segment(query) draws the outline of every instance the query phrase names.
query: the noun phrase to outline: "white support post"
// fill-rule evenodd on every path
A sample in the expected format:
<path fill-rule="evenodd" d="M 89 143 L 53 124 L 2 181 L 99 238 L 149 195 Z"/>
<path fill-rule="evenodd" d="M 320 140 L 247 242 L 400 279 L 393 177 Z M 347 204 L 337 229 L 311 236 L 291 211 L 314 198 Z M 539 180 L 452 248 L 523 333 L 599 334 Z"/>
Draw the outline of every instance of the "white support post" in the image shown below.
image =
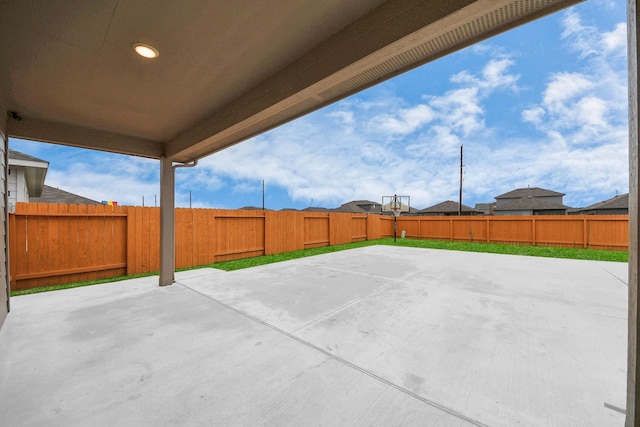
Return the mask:
<path fill-rule="evenodd" d="M 627 381 L 626 427 L 636 427 L 640 425 L 640 394 L 638 387 L 640 380 L 638 366 L 638 351 L 640 344 L 638 332 L 640 324 L 638 300 L 639 291 L 638 274 L 638 263 L 640 259 L 640 231 L 638 197 L 638 191 L 640 187 L 638 144 L 639 139 L 638 118 L 639 105 L 638 100 L 638 17 L 637 0 L 628 0 L 627 5 L 628 35 L 628 66 L 629 98 L 629 237 L 628 281 L 628 350 Z"/>
<path fill-rule="evenodd" d="M 161 160 L 160 183 L 160 272 L 159 285 L 164 286 L 171 285 L 175 279 L 175 174 L 172 160 L 165 158 Z"/>

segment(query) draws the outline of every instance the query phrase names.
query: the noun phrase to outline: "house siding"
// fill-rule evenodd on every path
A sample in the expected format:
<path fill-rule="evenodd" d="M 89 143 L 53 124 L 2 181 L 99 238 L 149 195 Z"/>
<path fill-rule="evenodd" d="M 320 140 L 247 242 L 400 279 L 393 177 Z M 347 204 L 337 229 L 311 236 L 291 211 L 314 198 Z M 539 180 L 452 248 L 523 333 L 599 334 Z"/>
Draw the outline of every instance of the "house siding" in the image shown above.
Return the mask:
<path fill-rule="evenodd" d="M 544 197 L 539 197 L 539 199 L 547 201 L 552 203 L 563 204 L 563 196 L 542 196 Z"/>
<path fill-rule="evenodd" d="M 494 211 L 495 215 L 509 216 L 518 215 L 566 215 L 568 207 L 563 204 L 563 200 L 564 194 L 553 191 L 535 187 L 533 188 L 527 188 L 517 189 L 496 197 L 496 201 Z"/>
<path fill-rule="evenodd" d="M 559 204 L 563 204 L 563 196 L 535 196 L 536 199 L 543 200 L 547 202 Z M 496 207 L 501 207 L 511 202 L 521 198 L 496 198 Z"/>
<path fill-rule="evenodd" d="M 7 214 L 7 164 L 8 142 L 6 134 L 6 117 L 0 118 L 0 181 L 0 327 L 1 327 L 9 311 L 10 306 L 9 296 L 10 292 L 9 285 L 8 256 Z M 2 99 L 0 99 L 0 111 L 4 111 L 3 106 Z"/>
<path fill-rule="evenodd" d="M 15 206 L 16 202 L 29 202 L 28 190 L 25 183 L 24 168 L 20 167 L 9 167 L 7 178 L 7 192 L 8 208 L 10 212 L 15 211 Z"/>
<path fill-rule="evenodd" d="M 533 211 L 529 210 L 516 210 L 512 211 L 495 211 L 494 215 L 499 216 L 524 216 L 533 215 Z"/>
<path fill-rule="evenodd" d="M 599 210 L 597 209 L 592 212 L 585 212 L 585 214 L 606 215 L 624 215 L 628 214 L 628 209 L 621 208 L 619 209 L 605 209 Z"/>

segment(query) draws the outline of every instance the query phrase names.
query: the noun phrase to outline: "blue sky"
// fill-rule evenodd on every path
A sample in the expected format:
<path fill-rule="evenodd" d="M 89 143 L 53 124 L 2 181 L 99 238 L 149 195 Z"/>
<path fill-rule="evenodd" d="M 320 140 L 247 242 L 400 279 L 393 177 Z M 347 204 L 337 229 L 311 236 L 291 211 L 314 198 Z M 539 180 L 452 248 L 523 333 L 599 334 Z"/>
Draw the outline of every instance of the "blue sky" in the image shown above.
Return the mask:
<path fill-rule="evenodd" d="M 411 196 L 411 206 L 421 209 L 448 200 L 458 201 L 460 146 L 464 145 L 463 203 L 467 205 L 494 201 L 494 197 L 517 188 L 540 187 L 565 193 L 564 204 L 578 208 L 628 192 L 626 17 L 625 1 L 591 0 L 506 33 L 426 65 L 269 132 L 201 160 L 196 168 L 176 170 L 176 205 L 196 207 L 236 208 L 262 205 L 262 185 L 265 181 L 265 205 L 267 209 L 304 208 L 312 205 L 333 208 L 352 200 L 380 201 L 382 196 L 395 194 Z M 159 161 L 12 139 L 9 147 L 51 162 L 45 184 L 97 200 L 113 200 L 125 205 L 152 205 L 159 199 Z"/>

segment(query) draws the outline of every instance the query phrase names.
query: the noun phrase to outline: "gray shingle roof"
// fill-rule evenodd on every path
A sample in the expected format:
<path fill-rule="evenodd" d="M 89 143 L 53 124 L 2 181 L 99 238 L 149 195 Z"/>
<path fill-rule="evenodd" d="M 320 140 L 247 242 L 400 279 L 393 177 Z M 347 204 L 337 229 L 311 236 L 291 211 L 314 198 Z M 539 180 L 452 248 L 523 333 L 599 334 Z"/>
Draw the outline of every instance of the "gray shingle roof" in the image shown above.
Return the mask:
<path fill-rule="evenodd" d="M 479 210 L 488 210 L 486 211 L 493 209 L 495 206 L 495 202 L 491 202 L 493 203 L 476 203 L 474 209 Z"/>
<path fill-rule="evenodd" d="M 592 210 L 599 209 L 597 210 L 616 209 L 628 209 L 629 205 L 629 194 L 627 193 L 625 194 L 619 195 L 609 199 L 591 205 L 584 208 L 580 209 L 581 211 L 588 210 Z"/>
<path fill-rule="evenodd" d="M 333 210 L 335 212 L 344 212 L 357 213 L 374 212 L 379 213 L 381 210 L 381 203 L 369 201 L 370 200 L 358 200 L 354 201 L 348 202 Z"/>
<path fill-rule="evenodd" d="M 45 185 L 44 186 L 40 197 L 31 197 L 29 201 L 34 203 L 38 202 L 43 203 L 78 204 L 102 204 L 100 202 L 58 189 Z"/>
<path fill-rule="evenodd" d="M 23 153 L 15 150 L 9 149 L 8 151 L 8 155 L 9 159 L 10 159 L 39 162 L 46 163 L 48 164 L 49 162 Z"/>
<path fill-rule="evenodd" d="M 321 207 L 313 207 L 312 206 L 302 209 L 302 211 L 307 212 L 330 212 L 331 210 L 327 208 Z"/>
<path fill-rule="evenodd" d="M 538 197 L 559 196 L 563 196 L 566 194 L 544 189 L 537 187 L 533 187 L 531 188 L 522 188 L 511 191 L 495 197 L 497 199 L 523 198 L 532 197 Z"/>
<path fill-rule="evenodd" d="M 419 211 L 421 213 L 453 213 L 458 212 L 459 204 L 458 202 L 450 201 L 446 201 L 426 208 Z M 472 212 L 476 210 L 472 208 L 463 204 L 462 205 L 462 212 Z"/>

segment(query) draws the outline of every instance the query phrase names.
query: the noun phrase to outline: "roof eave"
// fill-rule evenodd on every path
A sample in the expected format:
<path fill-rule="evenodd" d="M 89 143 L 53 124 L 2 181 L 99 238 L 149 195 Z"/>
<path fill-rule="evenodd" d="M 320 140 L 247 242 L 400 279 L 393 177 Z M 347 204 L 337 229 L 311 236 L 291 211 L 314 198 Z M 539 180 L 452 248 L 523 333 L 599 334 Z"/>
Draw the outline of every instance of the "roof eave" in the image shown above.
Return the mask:
<path fill-rule="evenodd" d="M 445 2 L 414 2 L 408 6 L 402 2 L 386 2 L 322 43 L 271 77 L 166 143 L 166 156 L 176 161 L 190 161 L 212 154 L 393 77 L 485 39 L 575 4 L 584 0 L 564 0 L 535 3 L 536 7 L 531 11 L 513 16 L 509 13 L 517 10 L 510 1 L 481 0 L 475 1 L 460 0 Z"/>

